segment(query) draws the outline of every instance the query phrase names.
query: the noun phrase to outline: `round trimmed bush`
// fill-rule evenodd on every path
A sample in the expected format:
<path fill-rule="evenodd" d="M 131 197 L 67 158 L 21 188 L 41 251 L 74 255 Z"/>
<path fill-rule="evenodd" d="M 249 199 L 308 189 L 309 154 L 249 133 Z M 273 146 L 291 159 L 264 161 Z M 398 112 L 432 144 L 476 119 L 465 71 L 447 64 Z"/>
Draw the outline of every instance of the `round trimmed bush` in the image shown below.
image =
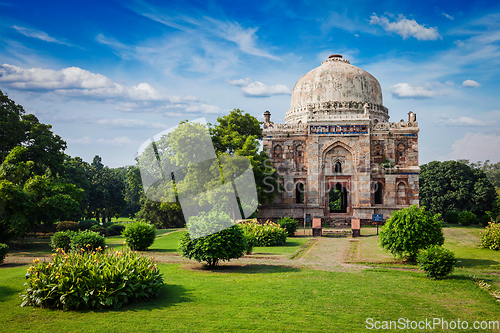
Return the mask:
<path fill-rule="evenodd" d="M 498 223 L 492 223 L 490 222 L 483 232 L 480 233 L 480 247 L 495 250 L 500 250 L 500 224 Z"/>
<path fill-rule="evenodd" d="M 248 239 L 254 241 L 253 246 L 265 247 L 268 246 L 280 246 L 285 244 L 288 233 L 285 229 L 281 228 L 278 224 L 268 221 L 263 224 L 258 223 L 255 219 L 250 221 L 246 221 L 238 225 L 243 229 L 245 235 Z"/>
<path fill-rule="evenodd" d="M 287 230 L 288 236 L 289 237 L 293 237 L 298 227 L 298 222 L 294 219 L 290 217 L 285 217 L 278 220 L 277 223 L 280 227 L 286 230 Z"/>
<path fill-rule="evenodd" d="M 70 221 L 62 221 L 58 223 L 56 229 L 58 231 L 64 231 L 68 230 L 77 231 L 79 230 L 79 227 L 78 222 Z"/>
<path fill-rule="evenodd" d="M 106 232 L 107 236 L 114 236 L 121 235 L 122 233 L 126 228 L 124 225 L 120 224 L 113 224 L 106 229 Z"/>
<path fill-rule="evenodd" d="M 456 260 L 453 252 L 439 245 L 432 245 L 426 249 L 420 250 L 417 257 L 417 261 L 428 277 L 432 279 L 443 279 L 453 272 L 455 266 Z"/>
<path fill-rule="evenodd" d="M 459 223 L 464 226 L 468 226 L 477 222 L 477 217 L 474 213 L 467 211 L 463 211 L 461 212 L 460 212 L 458 217 L 459 219 Z"/>
<path fill-rule="evenodd" d="M 8 252 L 9 247 L 6 244 L 0 243 L 0 264 L 3 263 L 4 260 Z"/>
<path fill-rule="evenodd" d="M 71 247 L 73 250 L 80 251 L 83 249 L 86 251 L 93 251 L 98 248 L 105 248 L 105 238 L 98 233 L 90 230 L 85 230 L 87 231 L 82 231 L 75 233 L 71 237 Z"/>
<path fill-rule="evenodd" d="M 208 267 L 213 268 L 221 261 L 228 261 L 242 257 L 247 250 L 247 242 L 244 234 L 240 227 L 234 224 L 233 226 L 212 234 L 202 237 L 191 239 L 189 233 L 187 232 L 182 235 L 180 239 L 180 249 L 183 257 L 195 260 L 199 262 L 206 262 Z"/>
<path fill-rule="evenodd" d="M 443 245 L 444 239 L 441 223 L 440 214 L 433 215 L 422 207 L 413 204 L 412 206 L 392 212 L 391 216 L 383 226 L 379 236 L 380 244 L 385 250 L 389 251 L 395 256 L 402 258 L 407 258 L 411 260 L 415 260 L 419 250 L 424 249 L 432 245 Z"/>
<path fill-rule="evenodd" d="M 458 224 L 459 222 L 459 212 L 457 211 L 447 211 L 445 214 L 444 218 L 447 223 L 454 224 Z"/>
<path fill-rule="evenodd" d="M 55 252 L 59 247 L 65 251 L 69 251 L 71 247 L 71 239 L 75 232 L 70 230 L 65 230 L 67 231 L 59 231 L 53 234 L 53 235 L 50 239 L 50 244 L 52 248 Z"/>
<path fill-rule="evenodd" d="M 125 237 L 127 246 L 133 250 L 143 251 L 150 247 L 154 242 L 156 235 L 156 228 L 152 225 L 142 222 L 137 222 L 127 226 L 121 234 Z"/>
<path fill-rule="evenodd" d="M 158 296 L 163 283 L 163 279 L 156 264 L 151 259 L 132 252 L 117 252 L 100 251 L 79 253 L 73 252 L 67 254 L 59 249 L 51 262 L 40 261 L 36 258 L 33 265 L 29 267 L 26 276 L 27 281 L 21 306 L 29 305 L 46 308 L 55 308 L 69 310 L 78 310 L 99 309 L 112 307 L 119 308 L 125 304 L 149 299 Z"/>
<path fill-rule="evenodd" d="M 99 225 L 99 224 L 96 220 L 92 219 L 87 219 L 79 222 L 78 225 L 79 230 L 87 230 L 91 229 L 91 227 L 95 225 Z"/>

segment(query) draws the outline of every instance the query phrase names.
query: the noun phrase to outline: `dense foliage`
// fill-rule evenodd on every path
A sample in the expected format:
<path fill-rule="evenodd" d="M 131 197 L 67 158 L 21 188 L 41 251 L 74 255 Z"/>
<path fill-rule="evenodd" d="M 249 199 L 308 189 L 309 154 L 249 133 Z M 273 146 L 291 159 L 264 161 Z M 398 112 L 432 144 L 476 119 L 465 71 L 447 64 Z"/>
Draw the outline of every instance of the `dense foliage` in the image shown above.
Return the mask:
<path fill-rule="evenodd" d="M 263 247 L 268 246 L 280 246 L 285 244 L 288 233 L 286 229 L 281 228 L 278 224 L 268 221 L 263 224 L 258 223 L 256 220 L 246 221 L 238 225 L 243 229 L 246 238 L 254 242 L 252 246 L 259 246 Z"/>
<path fill-rule="evenodd" d="M 142 205 L 139 211 L 137 212 L 136 217 L 139 220 L 154 224 L 158 229 L 165 228 L 181 228 L 185 226 L 184 217 L 179 203 L 163 202 L 156 202 L 149 200 L 145 197 L 141 197 L 141 203 Z"/>
<path fill-rule="evenodd" d="M 500 250 L 500 224 L 498 223 L 492 223 L 490 222 L 486 227 L 484 231 L 481 232 L 480 237 L 480 247 L 484 248 L 488 248 L 494 250 Z"/>
<path fill-rule="evenodd" d="M 187 224 L 189 232 L 184 233 L 180 240 L 180 244 L 179 248 L 184 257 L 195 260 L 199 262 L 206 262 L 208 267 L 215 267 L 221 261 L 226 261 L 242 257 L 247 249 L 247 241 L 243 232 L 239 227 L 233 223 L 229 215 L 221 211 L 214 210 L 207 212 L 203 212 L 196 216 L 191 217 Z M 201 235 L 203 237 L 195 237 Z"/>
<path fill-rule="evenodd" d="M 290 217 L 285 217 L 278 220 L 277 223 L 280 227 L 286 230 L 288 234 L 288 237 L 293 237 L 298 227 L 298 221 Z"/>
<path fill-rule="evenodd" d="M 56 229 L 58 231 L 64 231 L 68 230 L 77 231 L 79 230 L 79 224 L 78 222 L 70 221 L 62 221 L 57 224 Z"/>
<path fill-rule="evenodd" d="M 78 223 L 78 229 L 81 230 L 86 230 L 91 229 L 94 225 L 98 225 L 98 223 L 96 220 L 92 219 L 86 219 L 79 222 Z"/>
<path fill-rule="evenodd" d="M 453 252 L 439 245 L 432 245 L 425 249 L 419 251 L 417 258 L 417 261 L 428 277 L 432 279 L 443 279 L 453 272 L 455 266 L 456 260 Z"/>
<path fill-rule="evenodd" d="M 460 224 L 464 226 L 468 226 L 472 224 L 474 224 L 478 222 L 477 216 L 473 213 L 468 211 L 463 211 L 459 213 L 458 218 Z"/>
<path fill-rule="evenodd" d="M 461 212 L 455 211 L 447 211 L 444 216 L 444 218 L 445 222 L 453 224 L 458 224 L 459 222 L 459 213 Z"/>
<path fill-rule="evenodd" d="M 127 226 L 126 229 L 121 233 L 125 237 L 127 246 L 133 250 L 141 251 L 145 250 L 151 246 L 154 242 L 156 235 L 156 228 L 152 225 L 145 223 L 141 222 L 137 222 Z"/>
<path fill-rule="evenodd" d="M 448 161 L 442 162 L 434 161 L 421 166 L 419 182 L 419 192 L 420 204 L 427 207 L 432 214 L 440 213 L 444 216 L 447 211 L 469 211 L 482 216 L 486 211 L 490 211 L 496 200 L 496 194 L 495 189 L 482 170 L 470 166 L 464 163 L 457 161 Z"/>
<path fill-rule="evenodd" d="M 183 257 L 195 260 L 199 262 L 206 262 L 208 267 L 213 268 L 218 265 L 220 261 L 228 261 L 242 257 L 245 253 L 247 249 L 247 242 L 242 230 L 237 225 L 233 225 L 232 227 L 224 229 L 216 233 L 207 235 L 207 236 L 191 239 L 189 233 L 187 232 L 182 235 L 180 239 L 180 249 Z"/>
<path fill-rule="evenodd" d="M 109 226 L 105 229 L 106 236 L 117 236 L 122 234 L 122 233 L 126 228 L 124 225 L 120 224 L 113 224 Z"/>
<path fill-rule="evenodd" d="M 3 261 L 5 258 L 8 252 L 9 247 L 6 244 L 0 243 L 0 264 L 4 262 Z"/>
<path fill-rule="evenodd" d="M 395 256 L 402 258 L 415 259 L 420 249 L 424 249 L 432 245 L 443 245 L 444 239 L 441 224 L 440 214 L 433 215 L 422 207 L 420 208 L 414 204 L 413 206 L 393 212 L 382 228 L 379 236 L 381 245 L 385 250 L 389 251 Z"/>
<path fill-rule="evenodd" d="M 80 231 L 71 235 L 71 248 L 76 251 L 92 251 L 92 249 L 100 248 L 104 248 L 106 245 L 105 238 L 97 232 L 88 230 Z"/>
<path fill-rule="evenodd" d="M 71 248 L 71 243 L 72 237 L 75 233 L 75 232 L 71 230 L 67 230 L 65 231 L 59 231 L 53 234 L 50 239 L 50 244 L 53 250 L 62 249 L 65 251 L 69 251 Z"/>
<path fill-rule="evenodd" d="M 37 258 L 33 265 L 29 267 L 26 276 L 27 280 L 23 298 L 22 306 L 30 305 L 39 307 L 77 310 L 84 309 L 100 309 L 108 307 L 119 308 L 123 305 L 147 299 L 158 296 L 163 283 L 163 279 L 155 263 L 150 259 L 133 252 L 108 252 L 98 248 L 93 251 L 89 251 L 82 254 L 76 252 L 66 253 L 60 249 L 54 255 L 52 262 L 40 262 Z"/>

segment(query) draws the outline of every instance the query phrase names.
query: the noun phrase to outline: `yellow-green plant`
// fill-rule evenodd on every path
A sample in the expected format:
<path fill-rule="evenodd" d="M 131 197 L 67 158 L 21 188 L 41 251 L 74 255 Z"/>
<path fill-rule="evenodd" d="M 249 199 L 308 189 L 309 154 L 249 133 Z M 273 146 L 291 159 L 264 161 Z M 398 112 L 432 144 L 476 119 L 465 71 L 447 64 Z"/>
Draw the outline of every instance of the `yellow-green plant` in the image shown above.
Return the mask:
<path fill-rule="evenodd" d="M 253 242 L 252 246 L 279 246 L 285 244 L 288 233 L 286 229 L 282 228 L 277 224 L 269 221 L 263 224 L 258 223 L 256 220 L 246 221 L 238 225 L 242 228 L 247 239 L 248 240 Z"/>
<path fill-rule="evenodd" d="M 151 298 L 159 295 L 160 289 L 163 284 L 163 278 L 152 258 L 144 257 L 134 252 L 111 252 L 98 247 L 94 252 L 84 248 L 68 253 L 58 248 L 51 262 L 42 261 L 35 259 L 33 265 L 29 267 L 26 276 L 26 288 L 24 292 L 22 306 L 32 305 L 37 307 L 67 309 L 99 309 L 107 307 L 118 308 L 125 304 Z"/>
<path fill-rule="evenodd" d="M 500 250 L 500 223 L 493 223 L 489 222 L 485 229 L 485 230 L 480 233 L 480 247 L 484 248 L 488 248 L 494 250 Z"/>

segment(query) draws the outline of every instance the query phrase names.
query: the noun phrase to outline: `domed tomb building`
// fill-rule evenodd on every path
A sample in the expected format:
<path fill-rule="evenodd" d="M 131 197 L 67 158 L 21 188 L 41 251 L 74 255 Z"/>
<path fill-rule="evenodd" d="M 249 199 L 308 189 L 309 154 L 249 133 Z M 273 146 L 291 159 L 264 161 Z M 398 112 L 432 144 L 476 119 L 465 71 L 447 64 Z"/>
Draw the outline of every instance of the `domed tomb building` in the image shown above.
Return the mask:
<path fill-rule="evenodd" d="M 332 224 L 349 224 L 352 217 L 366 222 L 372 219 L 372 214 L 383 214 L 385 219 L 395 210 L 418 203 L 418 134 L 419 130 L 415 113 L 409 112 L 407 121 L 389 122 L 388 109 L 383 105 L 382 90 L 378 81 L 369 73 L 353 65 L 339 55 L 332 55 L 318 67 L 305 74 L 295 85 L 292 93 L 290 109 L 286 112 L 285 124 L 276 124 L 271 121 L 271 114 L 268 110 L 264 114 L 263 142 L 273 166 L 280 177 L 279 181 L 284 189 L 275 189 L 276 195 L 275 200 L 259 207 L 258 215 L 259 219 L 275 219 L 287 216 L 299 219 L 320 218 Z"/>

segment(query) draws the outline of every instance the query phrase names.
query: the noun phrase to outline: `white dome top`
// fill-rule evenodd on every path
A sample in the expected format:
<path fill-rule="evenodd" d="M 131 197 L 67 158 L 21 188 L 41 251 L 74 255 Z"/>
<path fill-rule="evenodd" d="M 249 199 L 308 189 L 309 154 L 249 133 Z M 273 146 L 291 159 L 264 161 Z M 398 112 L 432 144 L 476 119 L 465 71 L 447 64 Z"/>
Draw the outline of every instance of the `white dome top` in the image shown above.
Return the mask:
<path fill-rule="evenodd" d="M 291 107 L 285 118 L 285 123 L 310 122 L 312 117 L 307 117 L 307 110 L 322 115 L 334 115 L 338 118 L 351 115 L 357 116 L 364 113 L 364 109 L 368 107 L 370 118 L 376 118 L 380 121 L 386 121 L 388 117 L 387 109 L 383 105 L 382 90 L 378 81 L 369 73 L 353 65 L 347 60 L 338 55 L 332 55 L 318 67 L 310 71 L 297 81 L 292 92 Z"/>

